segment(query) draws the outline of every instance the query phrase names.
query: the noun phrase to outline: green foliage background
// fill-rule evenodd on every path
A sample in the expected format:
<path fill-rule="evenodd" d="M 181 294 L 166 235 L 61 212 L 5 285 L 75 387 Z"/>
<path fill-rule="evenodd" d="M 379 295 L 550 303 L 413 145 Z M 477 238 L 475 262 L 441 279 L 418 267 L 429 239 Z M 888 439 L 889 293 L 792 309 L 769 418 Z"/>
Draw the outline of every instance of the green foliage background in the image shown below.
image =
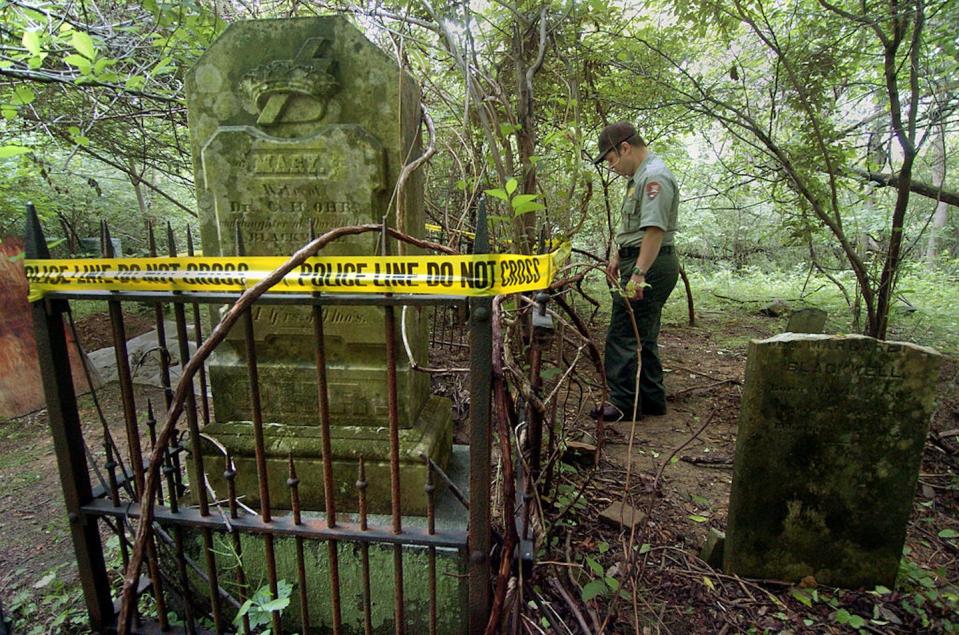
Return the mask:
<path fill-rule="evenodd" d="M 897 189 L 865 181 L 859 172 L 895 174 L 903 164 L 902 144 L 896 138 L 895 109 L 915 128 L 917 152 L 912 179 L 954 193 L 959 187 L 952 170 L 959 140 L 956 130 L 959 2 L 900 3 L 897 15 L 888 3 L 793 0 L 783 3 L 655 0 L 641 4 L 605 0 L 461 4 L 344 2 L 228 4 L 153 0 L 142 3 L 5 3 L 0 10 L 0 234 L 19 234 L 25 201 L 35 201 L 53 238 L 96 236 L 99 219 L 107 219 L 126 253 L 144 253 L 147 222 L 171 222 L 180 230 L 195 214 L 182 87 L 182 76 L 230 21 L 343 12 L 420 81 L 425 108 L 435 123 L 437 153 L 427 165 L 429 218 L 445 227 L 448 240 L 473 227 L 477 199 L 485 190 L 507 194 L 490 198 L 493 234 L 500 249 L 535 249 L 537 236 L 572 238 L 576 247 L 605 258 L 623 186 L 585 158 L 604 123 L 630 119 L 680 178 L 683 200 L 680 246 L 697 295 L 708 307 L 714 290 L 736 287 L 755 300 L 787 295 L 830 309 L 837 329 L 864 330 L 870 321 L 869 293 L 879 292 L 890 254 Z M 952 205 L 936 216 L 937 200 L 911 194 L 902 225 L 904 265 L 893 261 L 892 335 L 938 340 L 955 334 L 956 259 L 959 254 L 959 221 Z M 891 80 L 882 62 L 894 35 L 903 41 L 892 53 Z"/>

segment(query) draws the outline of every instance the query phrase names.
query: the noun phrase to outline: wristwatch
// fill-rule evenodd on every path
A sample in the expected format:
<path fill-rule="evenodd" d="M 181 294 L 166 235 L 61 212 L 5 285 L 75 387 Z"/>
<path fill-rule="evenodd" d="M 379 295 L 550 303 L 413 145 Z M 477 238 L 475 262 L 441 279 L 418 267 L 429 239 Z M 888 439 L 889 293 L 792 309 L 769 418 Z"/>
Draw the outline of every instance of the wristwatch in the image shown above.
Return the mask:
<path fill-rule="evenodd" d="M 638 275 L 644 277 L 645 277 L 647 272 L 637 266 L 634 266 L 632 270 L 632 274 L 634 275 Z"/>

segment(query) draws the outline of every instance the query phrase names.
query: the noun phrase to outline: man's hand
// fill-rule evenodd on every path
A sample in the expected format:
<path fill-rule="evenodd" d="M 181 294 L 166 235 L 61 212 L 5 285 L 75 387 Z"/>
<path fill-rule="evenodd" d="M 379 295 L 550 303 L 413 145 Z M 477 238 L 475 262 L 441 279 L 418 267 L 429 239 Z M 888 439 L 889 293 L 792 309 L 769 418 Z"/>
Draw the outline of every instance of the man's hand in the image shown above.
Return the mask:
<path fill-rule="evenodd" d="M 644 296 L 644 290 L 647 285 L 645 279 L 645 275 L 636 274 L 634 273 L 631 277 L 627 287 L 627 294 L 630 300 L 642 300 Z M 630 290 L 634 291 L 630 295 Z"/>
<path fill-rule="evenodd" d="M 610 257 L 606 269 L 607 281 L 617 285 L 619 284 L 619 265 L 620 261 L 618 253 L 614 252 Z"/>

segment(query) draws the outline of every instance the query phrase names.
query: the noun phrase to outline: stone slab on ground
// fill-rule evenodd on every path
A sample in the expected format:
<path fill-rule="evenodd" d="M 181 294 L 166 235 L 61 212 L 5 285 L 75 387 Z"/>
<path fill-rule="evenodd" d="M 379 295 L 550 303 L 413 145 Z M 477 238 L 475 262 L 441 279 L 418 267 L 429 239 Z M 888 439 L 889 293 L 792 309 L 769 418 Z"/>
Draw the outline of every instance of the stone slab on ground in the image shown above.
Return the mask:
<path fill-rule="evenodd" d="M 161 358 L 157 330 L 152 330 L 127 341 L 127 349 L 132 378 L 134 383 L 158 387 L 162 387 L 161 374 Z M 114 347 L 106 347 L 89 353 L 90 363 L 104 383 L 118 381 L 117 361 Z M 181 375 L 178 340 L 176 336 L 176 326 L 173 321 L 165 322 L 166 344 L 169 356 L 171 385 L 175 387 Z M 194 354 L 196 347 L 193 338 L 193 326 L 188 326 L 189 352 Z"/>
<path fill-rule="evenodd" d="M 918 477 L 919 466 L 934 403 L 941 356 L 934 350 L 907 343 L 881 341 L 858 335 L 841 336 L 784 334 L 750 344 L 738 434 L 723 569 L 743 576 L 798 581 L 810 575 L 823 584 L 850 587 L 894 586 Z"/>
<path fill-rule="evenodd" d="M 629 529 L 635 527 L 645 520 L 646 514 L 643 510 L 637 509 L 627 503 L 620 501 L 615 501 L 600 513 L 600 519 L 609 524 L 618 526 L 622 526 Z"/>

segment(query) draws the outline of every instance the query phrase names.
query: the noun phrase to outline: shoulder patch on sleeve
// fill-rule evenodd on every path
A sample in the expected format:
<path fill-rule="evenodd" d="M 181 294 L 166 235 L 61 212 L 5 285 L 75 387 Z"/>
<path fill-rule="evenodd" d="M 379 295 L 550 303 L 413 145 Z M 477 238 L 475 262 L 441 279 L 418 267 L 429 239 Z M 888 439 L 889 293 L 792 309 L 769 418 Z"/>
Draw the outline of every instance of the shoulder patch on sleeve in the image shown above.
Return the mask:
<path fill-rule="evenodd" d="M 651 200 L 656 198 L 659 194 L 662 188 L 661 184 L 657 181 L 651 180 L 646 183 L 645 188 L 645 193 L 647 197 Z"/>

